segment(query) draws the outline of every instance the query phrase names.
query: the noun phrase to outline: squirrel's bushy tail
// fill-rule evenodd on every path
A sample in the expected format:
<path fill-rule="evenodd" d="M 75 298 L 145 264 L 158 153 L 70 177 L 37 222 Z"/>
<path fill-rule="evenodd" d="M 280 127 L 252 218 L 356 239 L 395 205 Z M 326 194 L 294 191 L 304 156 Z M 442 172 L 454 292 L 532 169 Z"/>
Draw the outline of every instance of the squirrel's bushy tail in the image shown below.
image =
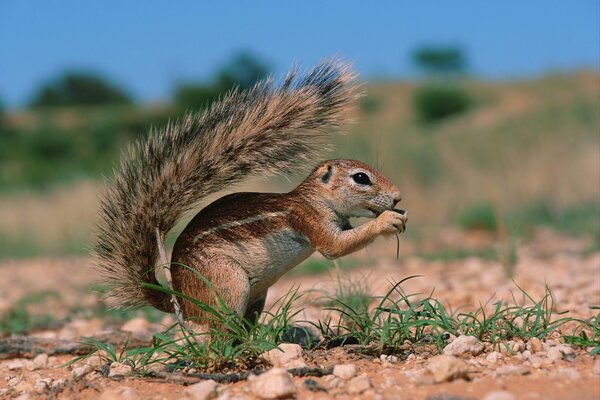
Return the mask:
<path fill-rule="evenodd" d="M 173 227 L 182 214 L 206 196 L 241 180 L 249 175 L 260 176 L 284 173 L 306 165 L 323 146 L 327 135 L 325 130 L 342 123 L 348 109 L 357 95 L 353 75 L 347 66 L 333 60 L 322 63 L 302 76 L 295 71 L 290 72 L 279 86 L 271 80 L 262 81 L 247 91 L 234 90 L 203 112 L 192 113 L 158 131 L 151 132 L 147 140 L 135 142 L 124 156 L 114 178 L 101 200 L 101 220 L 94 250 L 97 268 L 104 282 L 112 287 L 108 295 L 117 306 L 136 306 L 149 303 L 164 309 L 169 307 L 168 296 L 144 287 L 144 282 L 157 283 L 154 268 L 158 253 L 155 231 L 166 233 Z"/>

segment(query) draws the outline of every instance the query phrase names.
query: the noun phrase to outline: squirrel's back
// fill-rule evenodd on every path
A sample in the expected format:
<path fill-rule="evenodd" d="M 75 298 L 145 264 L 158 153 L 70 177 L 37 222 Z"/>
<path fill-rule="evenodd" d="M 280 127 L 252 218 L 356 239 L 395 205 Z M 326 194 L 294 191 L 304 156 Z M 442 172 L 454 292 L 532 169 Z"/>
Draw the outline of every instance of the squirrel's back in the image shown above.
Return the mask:
<path fill-rule="evenodd" d="M 327 136 L 325 130 L 341 124 L 356 95 L 354 76 L 346 65 L 330 60 L 319 65 L 302 76 L 296 71 L 290 72 L 279 86 L 270 80 L 260 82 L 248 91 L 233 90 L 203 112 L 187 114 L 182 120 L 170 123 L 163 129 L 151 132 L 147 140 L 135 142 L 124 156 L 112 182 L 101 200 L 101 220 L 94 249 L 97 269 L 105 282 L 112 287 L 109 295 L 117 306 L 136 306 L 148 303 L 168 309 L 167 295 L 145 288 L 145 283 L 157 283 L 154 270 L 158 253 L 155 232 L 166 234 L 175 224 L 182 214 L 208 195 L 240 181 L 249 175 L 260 176 L 286 173 L 306 165 L 323 146 Z"/>

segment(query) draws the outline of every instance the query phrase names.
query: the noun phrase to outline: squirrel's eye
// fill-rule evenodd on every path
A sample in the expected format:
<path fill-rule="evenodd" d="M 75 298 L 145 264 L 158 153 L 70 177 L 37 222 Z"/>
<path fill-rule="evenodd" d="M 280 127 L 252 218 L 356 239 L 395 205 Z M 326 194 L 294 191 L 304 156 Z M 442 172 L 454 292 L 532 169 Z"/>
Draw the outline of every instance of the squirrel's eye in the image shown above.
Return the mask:
<path fill-rule="evenodd" d="M 371 181 L 368 175 L 364 173 L 360 172 L 353 175 L 352 176 L 353 180 L 357 183 L 363 185 L 371 185 Z"/>

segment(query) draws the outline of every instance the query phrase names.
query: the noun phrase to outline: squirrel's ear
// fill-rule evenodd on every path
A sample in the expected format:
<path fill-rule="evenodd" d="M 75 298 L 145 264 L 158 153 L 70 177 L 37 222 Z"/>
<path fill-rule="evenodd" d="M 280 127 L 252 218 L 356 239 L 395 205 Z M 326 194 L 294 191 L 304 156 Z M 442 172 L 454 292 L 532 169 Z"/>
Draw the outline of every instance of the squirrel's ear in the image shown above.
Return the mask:
<path fill-rule="evenodd" d="M 331 165 L 327 165 L 327 170 L 321 177 L 321 181 L 324 183 L 328 183 L 329 179 L 330 180 L 332 173 L 332 169 Z"/>

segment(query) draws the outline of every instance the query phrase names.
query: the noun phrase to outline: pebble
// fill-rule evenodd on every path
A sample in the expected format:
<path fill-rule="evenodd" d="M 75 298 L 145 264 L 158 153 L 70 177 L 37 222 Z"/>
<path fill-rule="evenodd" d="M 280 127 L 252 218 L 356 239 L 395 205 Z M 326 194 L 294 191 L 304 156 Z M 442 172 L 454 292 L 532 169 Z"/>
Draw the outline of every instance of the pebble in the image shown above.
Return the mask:
<path fill-rule="evenodd" d="M 516 400 L 516 396 L 510 392 L 506 391 L 494 391 L 487 393 L 483 398 L 483 400 Z"/>
<path fill-rule="evenodd" d="M 480 354 L 484 351 L 485 347 L 478 339 L 473 336 L 469 336 L 461 335 L 454 340 L 443 349 L 443 353 L 446 355 L 453 356 L 472 355 L 475 356 Z"/>
<path fill-rule="evenodd" d="M 494 351 L 492 352 L 491 352 L 486 356 L 486 360 L 490 363 L 495 364 L 502 356 L 500 352 Z"/>
<path fill-rule="evenodd" d="M 196 400 L 210 400 L 214 399 L 218 396 L 217 389 L 220 386 L 213 380 L 207 380 L 195 384 L 188 387 L 184 392 L 187 397 Z"/>
<path fill-rule="evenodd" d="M 561 359 L 562 357 L 562 353 L 558 347 L 550 347 L 546 352 L 546 360 L 548 363 L 552 363 Z"/>
<path fill-rule="evenodd" d="M 523 342 L 519 341 L 507 341 L 507 342 L 503 344 L 500 346 L 501 352 L 506 353 L 520 353 L 525 350 L 525 345 Z"/>
<path fill-rule="evenodd" d="M 331 375 L 328 375 L 325 379 L 326 382 L 329 389 L 334 389 L 343 385 L 343 381 L 339 378 L 335 376 Z"/>
<path fill-rule="evenodd" d="M 47 367 L 48 363 L 48 358 L 49 360 L 48 354 L 43 353 L 38 355 L 33 359 L 33 362 L 27 367 L 32 371 L 42 369 Z"/>
<path fill-rule="evenodd" d="M 380 357 L 381 360 L 385 362 L 393 363 L 397 363 L 399 360 L 400 359 L 396 356 L 392 355 L 388 355 L 382 354 Z"/>
<path fill-rule="evenodd" d="M 76 380 L 88 374 L 94 370 L 93 366 L 87 365 L 82 365 L 72 369 L 71 376 L 73 380 Z"/>
<path fill-rule="evenodd" d="M 132 371 L 132 366 L 117 362 L 113 362 L 110 366 L 108 377 L 125 376 L 130 375 Z"/>
<path fill-rule="evenodd" d="M 274 368 L 258 376 L 252 375 L 248 378 L 250 389 L 253 394 L 262 399 L 280 399 L 294 397 L 297 391 L 295 384 L 290 373 L 286 370 L 282 368 Z"/>
<path fill-rule="evenodd" d="M 341 364 L 339 365 L 335 365 L 333 369 L 333 375 L 340 378 L 347 380 L 352 378 L 356 376 L 357 372 L 356 367 L 354 364 Z"/>
<path fill-rule="evenodd" d="M 33 387 L 35 392 L 40 394 L 44 393 L 50 389 L 50 384 L 52 380 L 49 378 L 45 378 L 47 379 L 42 379 L 35 383 L 34 387 Z"/>
<path fill-rule="evenodd" d="M 527 348 L 531 353 L 535 353 L 539 352 L 543 350 L 543 344 L 541 340 L 537 338 L 533 337 L 527 342 Z"/>
<path fill-rule="evenodd" d="M 10 371 L 24 369 L 29 369 L 31 364 L 33 363 L 29 360 L 25 359 L 13 359 L 3 363 L 3 366 L 7 367 Z"/>
<path fill-rule="evenodd" d="M 348 382 L 347 389 L 348 393 L 353 394 L 360 394 L 367 390 L 371 388 L 371 383 L 366 373 L 361 375 L 353 378 Z"/>
<path fill-rule="evenodd" d="M 523 365 L 505 365 L 500 367 L 495 371 L 495 375 L 499 376 L 503 375 L 514 376 L 525 375 L 530 373 L 530 369 L 527 366 Z"/>
<path fill-rule="evenodd" d="M 28 393 L 24 393 L 20 395 L 14 400 L 31 400 L 32 398 L 30 394 Z"/>
<path fill-rule="evenodd" d="M 463 360 L 449 355 L 438 355 L 428 360 L 426 368 L 433 376 L 433 380 L 437 383 L 453 381 L 453 380 L 461 378 L 467 378 L 468 366 Z"/>
<path fill-rule="evenodd" d="M 65 384 L 66 382 L 66 380 L 61 378 L 61 379 L 52 380 L 50 383 L 50 387 L 53 388 L 59 388 Z"/>
<path fill-rule="evenodd" d="M 263 353 L 261 357 L 275 367 L 288 368 L 305 368 L 307 365 L 302 354 L 302 349 L 300 345 L 291 343 L 281 343 L 278 347 L 267 352 Z"/>
<path fill-rule="evenodd" d="M 10 387 L 14 387 L 21 382 L 22 378 L 17 376 L 14 376 L 7 379 L 7 385 Z"/>

